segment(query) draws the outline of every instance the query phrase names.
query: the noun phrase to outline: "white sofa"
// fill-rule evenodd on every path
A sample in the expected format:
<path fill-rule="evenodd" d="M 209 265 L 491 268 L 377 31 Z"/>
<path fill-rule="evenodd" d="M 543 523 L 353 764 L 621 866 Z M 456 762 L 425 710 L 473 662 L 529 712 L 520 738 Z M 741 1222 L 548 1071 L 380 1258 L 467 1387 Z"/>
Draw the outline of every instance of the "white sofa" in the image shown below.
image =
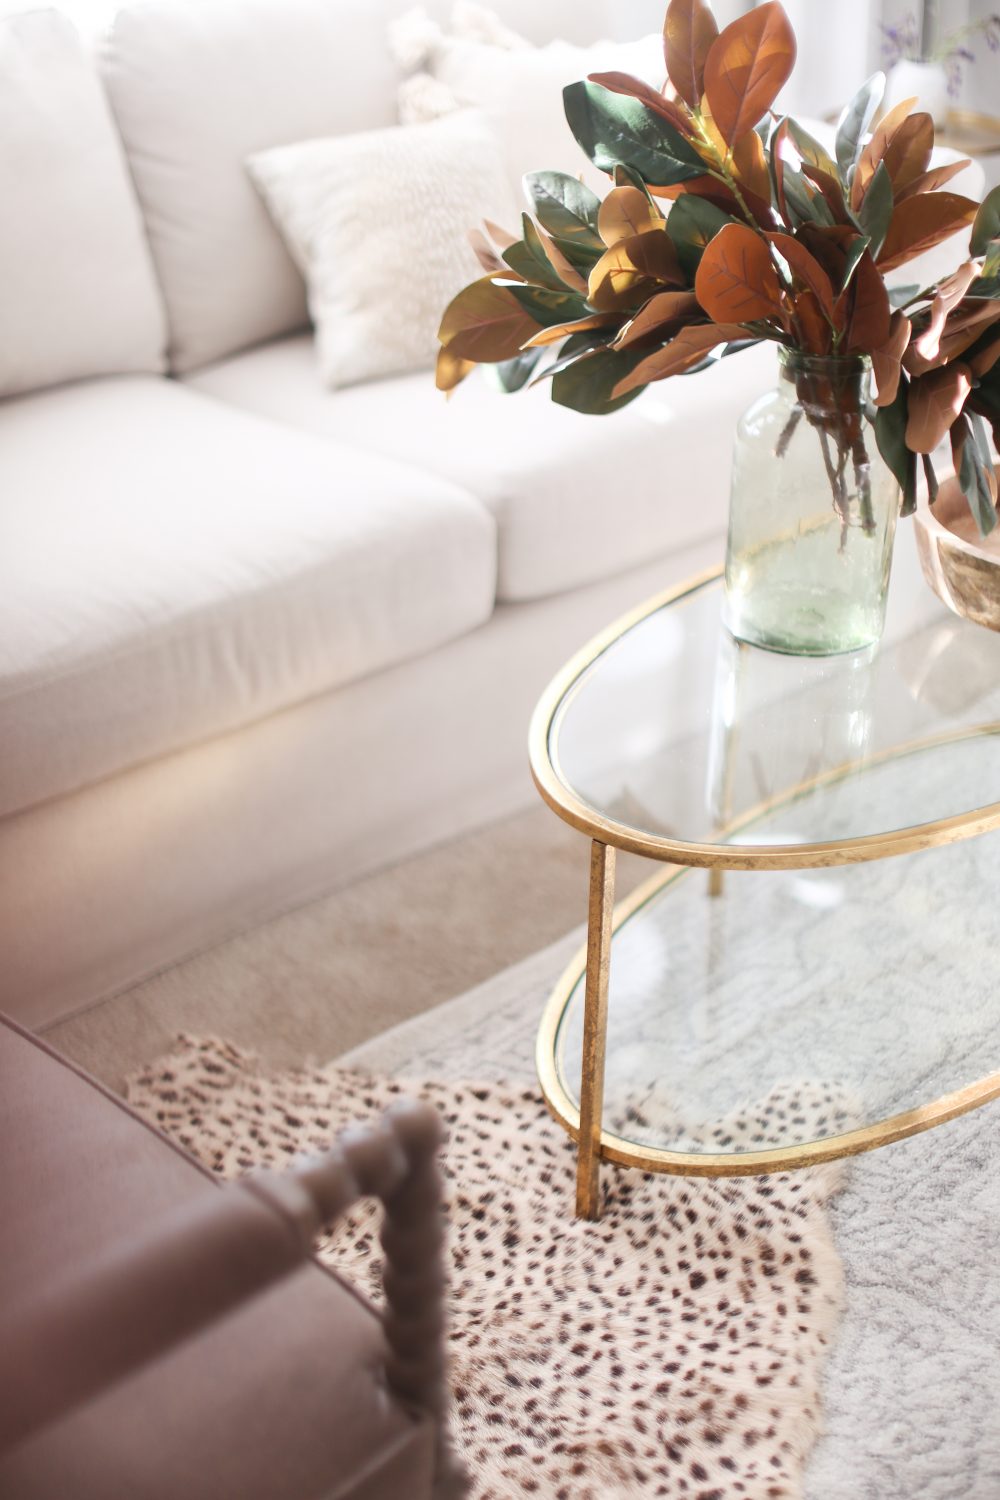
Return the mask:
<path fill-rule="evenodd" d="M 543 389 L 506 400 L 472 379 L 446 404 L 428 372 L 329 393 L 316 379 L 302 283 L 245 174 L 245 156 L 267 145 L 393 123 L 397 80 L 385 34 L 398 0 L 147 0 L 124 7 L 95 63 L 53 11 L 0 20 L 0 495 L 0 1008 L 40 1028 L 243 926 L 531 799 L 524 743 L 530 706 L 551 673 L 591 633 L 627 606 L 721 553 L 732 421 L 769 379 L 773 355 L 755 349 L 694 380 L 669 382 L 613 418 L 590 419 L 550 405 Z M 534 28 L 588 27 L 584 4 L 556 6 Z"/>

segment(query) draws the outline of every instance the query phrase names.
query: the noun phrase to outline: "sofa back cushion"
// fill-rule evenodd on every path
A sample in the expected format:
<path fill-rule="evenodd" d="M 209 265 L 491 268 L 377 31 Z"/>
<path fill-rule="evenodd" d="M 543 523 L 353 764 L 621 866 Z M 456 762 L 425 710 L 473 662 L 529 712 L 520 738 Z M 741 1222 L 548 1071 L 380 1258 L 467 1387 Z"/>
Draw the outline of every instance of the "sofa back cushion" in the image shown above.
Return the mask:
<path fill-rule="evenodd" d="M 254 152 L 307 139 L 383 126 L 395 122 L 395 72 L 386 41 L 384 4 L 360 0 L 135 0 L 118 13 L 104 44 L 103 66 L 108 90 L 134 175 L 167 308 L 171 365 L 179 371 L 191 370 L 254 343 L 300 328 L 307 320 L 304 284 L 248 175 L 244 162 Z"/>
<path fill-rule="evenodd" d="M 33 10 L 0 18 L 0 398 L 86 376 L 158 370 L 163 367 L 164 326 L 162 307 L 127 166 L 97 73 L 70 22 L 54 10 Z"/>

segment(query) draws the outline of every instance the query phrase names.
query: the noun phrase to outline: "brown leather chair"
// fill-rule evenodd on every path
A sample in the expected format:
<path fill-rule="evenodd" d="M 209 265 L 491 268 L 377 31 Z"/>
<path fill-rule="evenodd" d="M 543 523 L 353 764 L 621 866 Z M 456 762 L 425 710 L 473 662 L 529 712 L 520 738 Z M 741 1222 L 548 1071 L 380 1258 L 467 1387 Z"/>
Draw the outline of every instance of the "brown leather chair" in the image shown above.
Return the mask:
<path fill-rule="evenodd" d="M 444 1446 L 440 1189 L 435 1159 L 437 1118 L 417 1104 L 390 1112 L 378 1129 L 347 1132 L 332 1152 L 298 1162 L 285 1174 L 261 1173 L 225 1187 L 92 1079 L 16 1025 L 0 1018 L 0 1494 L 7 1500 L 179 1500 L 417 1500 L 461 1493 L 462 1478 Z M 381 1317 L 359 1293 L 313 1259 L 308 1248 L 321 1226 L 367 1193 L 383 1198 L 386 1313 Z"/>

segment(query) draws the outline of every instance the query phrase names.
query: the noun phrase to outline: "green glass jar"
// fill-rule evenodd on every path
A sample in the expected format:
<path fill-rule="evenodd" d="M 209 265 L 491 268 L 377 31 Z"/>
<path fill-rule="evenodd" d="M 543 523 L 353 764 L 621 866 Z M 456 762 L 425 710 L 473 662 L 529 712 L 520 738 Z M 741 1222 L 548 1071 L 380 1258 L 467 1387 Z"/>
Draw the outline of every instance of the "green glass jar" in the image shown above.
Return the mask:
<path fill-rule="evenodd" d="M 735 442 L 726 565 L 726 623 L 738 639 L 779 652 L 821 656 L 859 649 L 878 641 L 883 628 L 895 525 L 900 503 L 899 485 L 877 450 L 865 410 L 869 400 L 870 365 L 866 357 L 816 357 L 780 347 L 778 388 L 754 402 L 739 422 Z"/>

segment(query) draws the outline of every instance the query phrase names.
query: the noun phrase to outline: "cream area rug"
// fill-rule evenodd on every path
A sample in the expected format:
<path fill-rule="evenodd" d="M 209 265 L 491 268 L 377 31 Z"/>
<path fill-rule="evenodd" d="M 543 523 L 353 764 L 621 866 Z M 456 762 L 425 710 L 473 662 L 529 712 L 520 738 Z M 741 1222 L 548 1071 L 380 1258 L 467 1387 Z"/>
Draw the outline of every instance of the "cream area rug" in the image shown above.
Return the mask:
<path fill-rule="evenodd" d="M 698 1500 L 789 1500 L 802 1495 L 804 1467 L 823 1423 L 821 1389 L 824 1361 L 842 1303 L 842 1277 L 826 1207 L 843 1180 L 839 1165 L 769 1179 L 686 1180 L 604 1168 L 603 1219 L 592 1225 L 571 1217 L 575 1150 L 548 1115 L 533 1084 L 461 1080 L 440 1051 L 442 1077 L 398 1079 L 355 1066 L 269 1073 L 251 1056 L 222 1041 L 180 1038 L 173 1054 L 144 1069 L 129 1082 L 131 1103 L 222 1177 L 286 1161 L 298 1152 L 324 1147 L 346 1123 L 373 1118 L 400 1093 L 425 1097 L 441 1111 L 449 1131 L 444 1155 L 449 1233 L 450 1347 L 454 1434 L 479 1500 L 604 1500 L 662 1496 Z M 715 1123 L 712 1135 L 751 1139 L 777 1110 L 800 1121 L 804 1139 L 818 1116 L 850 1118 L 834 1089 L 792 1085 Z M 322 1259 L 379 1299 L 377 1221 L 364 1209 L 341 1225 L 318 1247 Z"/>

